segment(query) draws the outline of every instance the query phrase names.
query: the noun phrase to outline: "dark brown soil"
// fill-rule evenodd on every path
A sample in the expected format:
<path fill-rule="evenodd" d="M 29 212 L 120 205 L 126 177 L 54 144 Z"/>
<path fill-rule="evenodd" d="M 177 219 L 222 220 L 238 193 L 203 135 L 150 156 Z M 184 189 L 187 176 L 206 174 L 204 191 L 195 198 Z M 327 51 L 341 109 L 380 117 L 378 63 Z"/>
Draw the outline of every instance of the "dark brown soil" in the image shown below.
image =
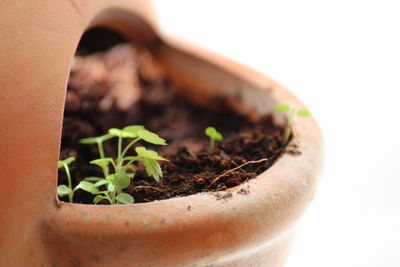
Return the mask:
<path fill-rule="evenodd" d="M 139 166 L 131 185 L 127 190 L 134 198 L 136 203 L 165 199 L 177 196 L 191 195 L 199 192 L 223 190 L 236 186 L 258 175 L 270 167 L 282 151 L 281 145 L 283 130 L 274 124 L 270 116 L 256 122 L 251 122 L 247 118 L 238 115 L 226 108 L 219 112 L 195 105 L 177 93 L 176 86 L 171 83 L 149 52 L 126 45 L 119 45 L 106 52 L 76 57 L 75 63 L 72 69 L 67 93 L 61 145 L 61 159 L 74 155 L 78 160 L 70 166 L 75 185 L 86 176 L 101 176 L 100 169 L 87 163 L 91 160 L 98 158 L 97 147 L 78 144 L 79 139 L 105 134 L 110 127 L 122 127 L 134 124 L 141 124 L 168 140 L 168 147 L 151 147 L 169 160 L 169 162 L 161 162 L 163 177 L 159 185 L 145 174 L 143 167 Z M 216 149 L 211 149 L 207 138 L 204 134 L 204 129 L 209 126 L 215 126 L 224 136 L 224 140 L 218 143 Z M 75 203 L 91 203 L 92 195 L 78 190 L 75 196 Z M 116 156 L 115 145 L 112 141 L 107 141 L 105 145 L 106 154 Z M 241 168 L 237 167 L 249 161 L 255 161 L 267 158 L 264 162 L 248 164 Z M 59 183 L 66 183 L 65 173 L 59 171 Z M 241 194 L 245 195 L 252 192 L 243 189 Z"/>

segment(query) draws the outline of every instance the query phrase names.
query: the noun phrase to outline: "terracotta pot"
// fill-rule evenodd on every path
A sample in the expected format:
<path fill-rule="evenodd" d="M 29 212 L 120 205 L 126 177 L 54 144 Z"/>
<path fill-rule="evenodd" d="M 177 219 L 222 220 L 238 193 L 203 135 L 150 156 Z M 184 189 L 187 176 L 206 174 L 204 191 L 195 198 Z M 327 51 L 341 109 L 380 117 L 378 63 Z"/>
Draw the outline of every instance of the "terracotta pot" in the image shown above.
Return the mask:
<path fill-rule="evenodd" d="M 295 128 L 302 155 L 294 156 L 285 154 L 268 170 L 258 177 L 231 190 L 232 196 L 229 200 L 219 201 L 211 194 L 206 193 L 143 204 L 120 206 L 101 206 L 74 204 L 59 202 L 56 197 L 57 171 L 64 103 L 70 68 L 77 44 L 86 29 L 98 26 L 108 27 L 127 37 L 151 46 L 174 81 L 188 89 L 196 101 L 211 101 L 214 96 L 234 96 L 239 111 L 255 115 L 269 112 L 274 101 L 303 107 L 302 103 L 279 84 L 253 71 L 225 59 L 163 37 L 158 33 L 148 0 L 125 0 L 67 1 L 63 0 L 25 1 L 1 0 L 0 30 L 1 34 L 0 49 L 0 150 L 0 228 L 2 232 L 0 239 L 0 261 L 3 266 L 235 266 L 282 266 L 289 252 L 296 224 L 313 197 L 321 164 L 322 140 L 318 126 L 313 119 L 299 120 Z M 250 191 L 247 195 L 237 194 L 242 187 Z"/>

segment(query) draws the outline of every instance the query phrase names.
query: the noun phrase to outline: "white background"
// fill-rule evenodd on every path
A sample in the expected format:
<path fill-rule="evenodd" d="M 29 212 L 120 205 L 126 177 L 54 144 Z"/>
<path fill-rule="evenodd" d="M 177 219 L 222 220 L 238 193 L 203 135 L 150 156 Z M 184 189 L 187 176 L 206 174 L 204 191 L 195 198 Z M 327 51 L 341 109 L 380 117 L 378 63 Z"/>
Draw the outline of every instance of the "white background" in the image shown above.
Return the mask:
<path fill-rule="evenodd" d="M 272 77 L 289 88 L 307 104 L 321 125 L 326 140 L 326 163 L 319 190 L 313 203 L 301 222 L 297 243 L 286 267 L 400 267 L 400 209 L 400 118 L 399 93 L 400 83 L 400 1 L 312 0 L 297 1 L 227 0 L 154 0 L 162 26 L 167 33 L 182 38 L 248 65 Z"/>

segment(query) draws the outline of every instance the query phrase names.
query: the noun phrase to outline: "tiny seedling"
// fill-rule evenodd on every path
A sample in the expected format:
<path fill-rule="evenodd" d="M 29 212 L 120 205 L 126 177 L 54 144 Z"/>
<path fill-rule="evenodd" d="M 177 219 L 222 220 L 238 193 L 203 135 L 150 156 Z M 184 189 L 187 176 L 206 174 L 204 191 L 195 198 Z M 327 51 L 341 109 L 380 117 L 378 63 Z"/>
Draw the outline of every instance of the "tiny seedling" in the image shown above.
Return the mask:
<path fill-rule="evenodd" d="M 96 187 L 93 186 L 93 184 L 86 181 L 80 181 L 76 187 L 74 189 L 72 186 L 72 181 L 70 172 L 69 167 L 70 164 L 75 161 L 75 157 L 70 157 L 66 159 L 58 161 L 58 168 L 61 169 L 63 168 L 66 174 L 68 182 L 68 185 L 63 184 L 58 186 L 57 188 L 57 192 L 60 197 L 68 196 L 68 199 L 71 204 L 73 202 L 73 198 L 75 191 L 79 189 L 92 193 L 98 191 Z"/>
<path fill-rule="evenodd" d="M 284 134 L 283 145 L 285 145 L 288 141 L 291 134 L 294 123 L 296 117 L 306 118 L 311 116 L 311 113 L 307 110 L 303 109 L 299 109 L 299 110 L 286 104 L 279 104 L 274 108 L 278 111 L 283 113 L 287 113 L 289 117 L 288 120 L 285 130 Z"/>
<path fill-rule="evenodd" d="M 62 184 L 57 187 L 57 192 L 60 197 L 63 197 L 68 195 L 69 202 L 73 203 L 73 195 L 74 193 L 72 188 L 72 184 L 71 175 L 69 169 L 69 165 L 76 160 L 75 159 L 74 157 L 70 157 L 64 160 L 59 160 L 58 163 L 58 169 L 62 169 L 63 168 L 66 174 L 68 182 L 68 185 Z"/>
<path fill-rule="evenodd" d="M 223 139 L 223 135 L 217 131 L 214 127 L 207 127 L 205 130 L 205 135 L 207 135 L 210 139 L 210 145 L 213 149 L 215 147 L 215 143 L 218 141 L 222 141 Z"/>
<path fill-rule="evenodd" d="M 151 144 L 158 145 L 166 145 L 166 141 L 156 134 L 149 131 L 140 125 L 132 125 L 121 129 L 113 128 L 108 131 L 108 134 L 97 137 L 81 139 L 79 143 L 86 144 L 96 144 L 98 148 L 100 158 L 91 161 L 90 163 L 101 168 L 104 177 L 88 177 L 83 180 L 88 183 L 92 184 L 95 189 L 91 193 L 96 195 L 93 201 L 96 204 L 103 200 L 107 200 L 111 204 L 132 204 L 134 200 L 132 196 L 122 191 L 130 186 L 131 180 L 135 174 L 132 170 L 134 162 L 142 162 L 146 170 L 147 175 L 159 182 L 162 175 L 161 167 L 157 161 L 166 161 L 166 159 L 160 156 L 154 151 L 148 150 L 144 147 L 135 147 L 136 156 L 127 156 L 129 149 L 139 141 L 144 141 Z M 117 147 L 117 159 L 106 157 L 103 147 L 103 142 L 115 137 L 118 138 Z M 131 141 L 123 148 L 123 139 L 130 139 Z"/>

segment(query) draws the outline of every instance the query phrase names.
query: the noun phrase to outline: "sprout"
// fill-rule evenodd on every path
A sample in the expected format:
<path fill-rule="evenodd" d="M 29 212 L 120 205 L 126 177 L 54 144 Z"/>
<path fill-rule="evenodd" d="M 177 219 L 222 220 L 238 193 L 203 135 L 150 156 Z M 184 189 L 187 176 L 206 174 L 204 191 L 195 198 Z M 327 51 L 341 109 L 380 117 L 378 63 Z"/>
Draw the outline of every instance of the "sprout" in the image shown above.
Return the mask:
<path fill-rule="evenodd" d="M 298 110 L 286 104 L 279 104 L 274 108 L 278 111 L 284 113 L 288 113 L 289 115 L 288 121 L 285 130 L 284 134 L 283 145 L 285 145 L 288 141 L 291 134 L 294 123 L 296 117 L 306 118 L 311 116 L 311 114 L 308 110 L 302 109 Z"/>
<path fill-rule="evenodd" d="M 67 176 L 68 181 L 68 185 L 62 184 L 57 187 L 57 192 L 60 197 L 63 197 L 68 195 L 69 202 L 73 203 L 73 196 L 72 181 L 70 172 L 69 167 L 70 164 L 75 161 L 75 158 L 74 157 L 70 157 L 64 160 L 59 160 L 58 163 L 58 169 L 60 169 L 64 168 L 64 170 Z"/>
<path fill-rule="evenodd" d="M 213 149 L 215 146 L 215 142 L 218 141 L 222 141 L 223 139 L 223 135 L 217 131 L 214 127 L 207 127 L 205 130 L 205 135 L 207 135 L 210 139 L 210 145 Z"/>
<path fill-rule="evenodd" d="M 135 174 L 128 171 L 133 168 L 132 163 L 142 161 L 146 171 L 147 175 L 159 182 L 162 175 L 161 167 L 158 162 L 168 160 L 160 156 L 154 151 L 148 150 L 144 147 L 136 147 L 137 156 L 125 156 L 131 147 L 141 140 L 154 145 L 167 145 L 166 140 L 147 130 L 141 125 L 131 125 L 122 129 L 112 128 L 108 130 L 108 134 L 98 137 L 81 139 L 79 143 L 86 144 L 97 144 L 99 150 L 100 158 L 91 161 L 90 163 L 99 167 L 103 170 L 104 177 L 88 177 L 84 179 L 85 183 L 77 186 L 81 189 L 96 195 L 93 201 L 96 204 L 106 199 L 110 204 L 130 204 L 134 202 L 133 197 L 122 191 L 130 186 L 131 180 Z M 115 137 L 118 138 L 117 149 L 118 153 L 116 159 L 106 157 L 103 148 L 103 142 Z M 131 140 L 123 149 L 123 139 L 131 139 Z M 98 188 L 105 188 L 103 191 Z M 110 172 L 111 168 L 114 171 Z"/>
<path fill-rule="evenodd" d="M 58 196 L 63 197 L 68 196 L 68 199 L 71 204 L 73 201 L 73 197 L 76 190 L 80 189 L 89 192 L 93 194 L 97 192 L 97 188 L 93 186 L 93 184 L 89 182 L 85 181 L 81 181 L 74 189 L 72 186 L 72 181 L 70 172 L 69 167 L 70 164 L 75 161 L 75 157 L 70 157 L 66 159 L 58 161 L 58 168 L 61 169 L 63 168 L 67 176 L 68 181 L 68 185 L 62 184 L 57 187 L 57 192 Z"/>

